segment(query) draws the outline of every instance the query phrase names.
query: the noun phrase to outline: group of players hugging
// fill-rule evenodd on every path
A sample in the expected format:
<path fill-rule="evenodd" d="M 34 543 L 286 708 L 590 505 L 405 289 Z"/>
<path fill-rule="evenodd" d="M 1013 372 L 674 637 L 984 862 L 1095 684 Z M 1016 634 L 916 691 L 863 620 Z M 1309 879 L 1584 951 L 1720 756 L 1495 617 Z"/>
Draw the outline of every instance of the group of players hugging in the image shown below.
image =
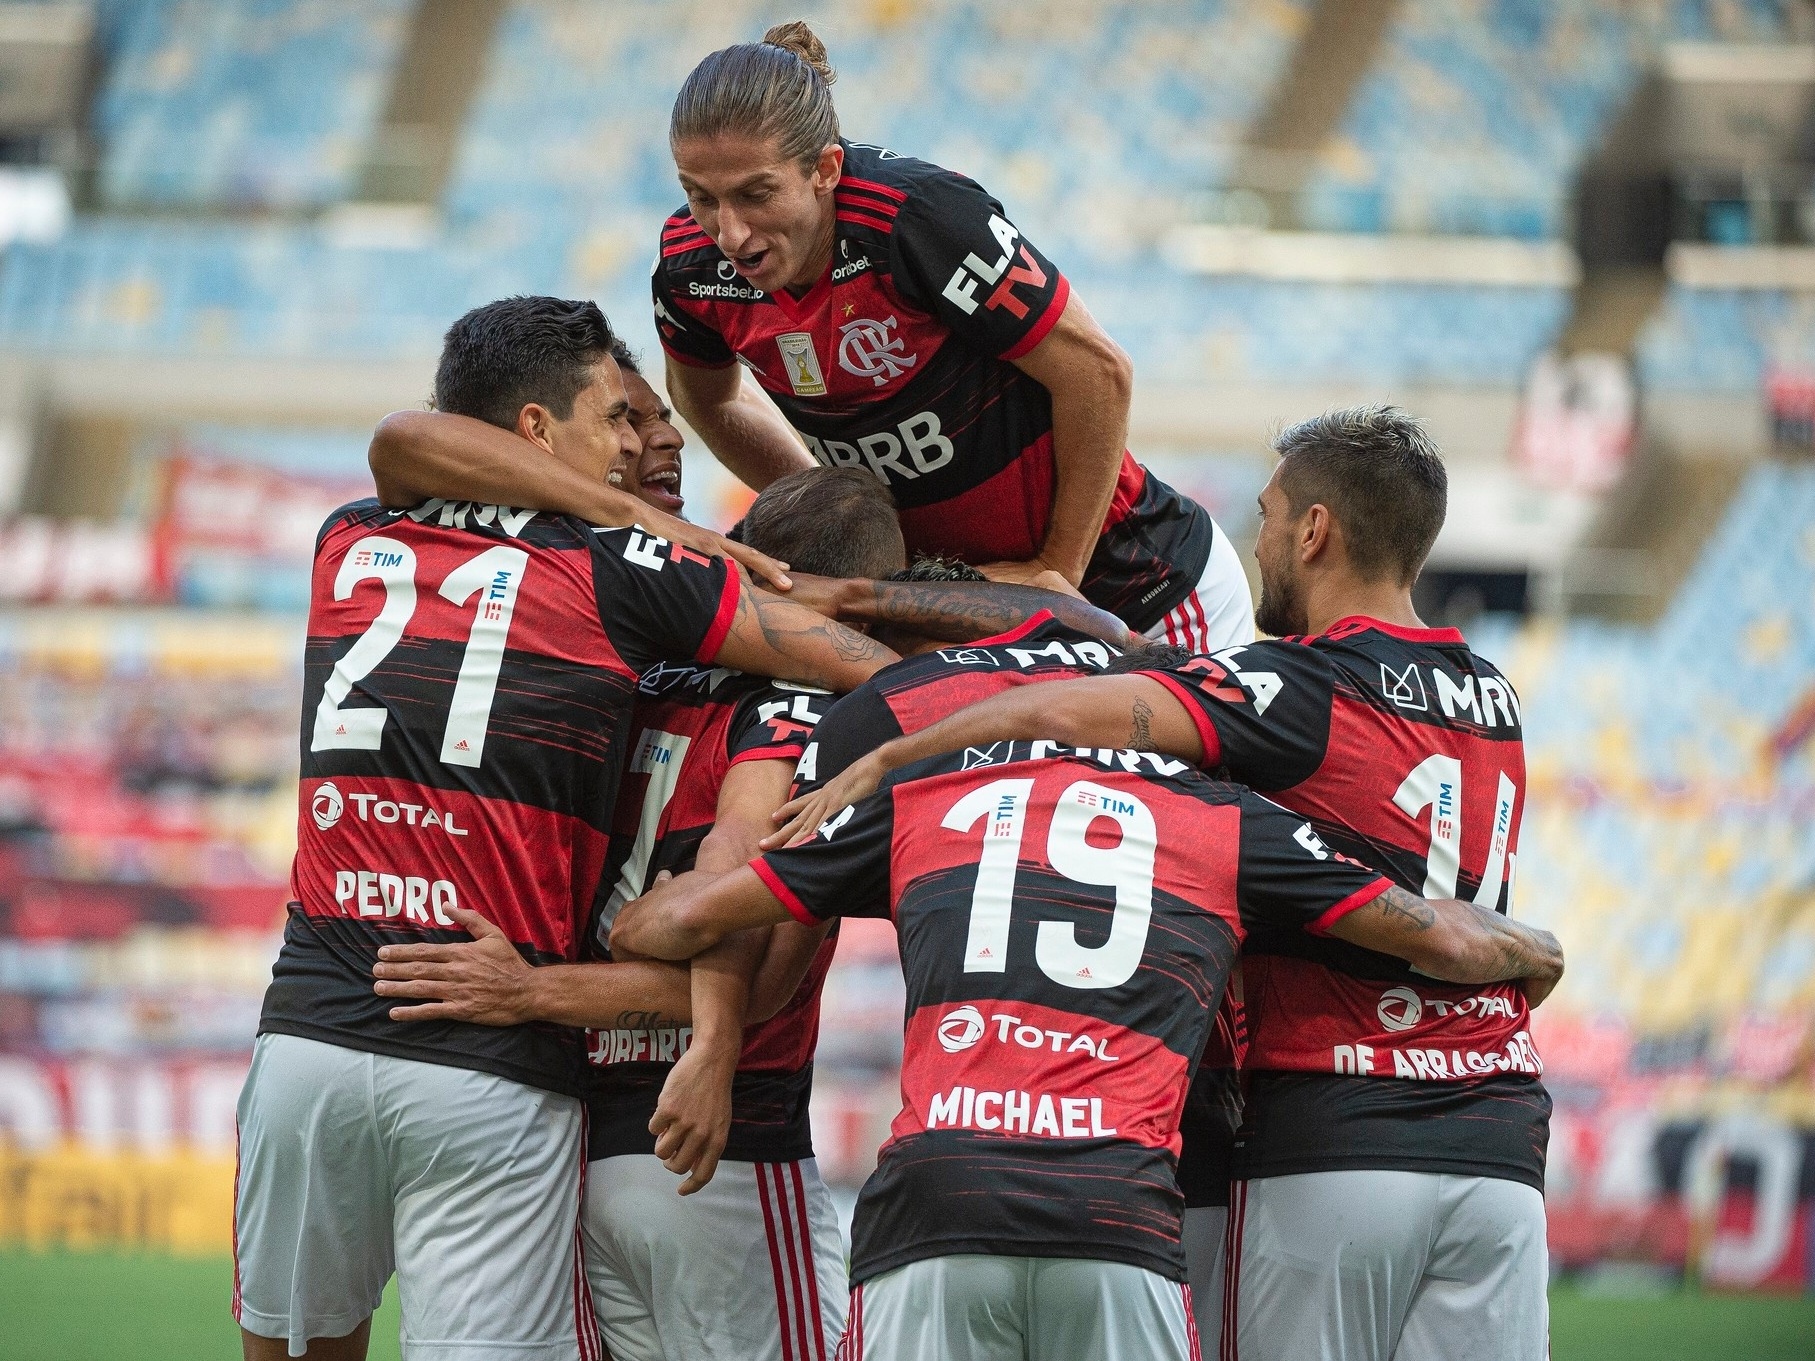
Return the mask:
<path fill-rule="evenodd" d="M 405 1355 L 419 1360 L 1184 1361 L 1211 1347 L 1233 1361 L 1538 1361 L 1547 1351 L 1544 1164 L 1549 1108 L 1528 1021 L 1563 969 L 1556 941 L 1509 918 L 1524 775 L 1518 698 L 1456 631 L 1424 626 L 1409 592 L 1445 516 L 1445 469 L 1420 427 L 1391 407 L 1336 411 L 1286 429 L 1260 505 L 1258 621 L 1239 561 L 1210 517 L 1127 455 L 1130 367 L 1059 273 L 974 181 L 839 134 L 823 46 L 798 23 L 703 60 L 676 99 L 670 139 L 688 205 L 664 224 L 652 288 L 672 401 L 716 457 L 761 494 L 728 538 L 679 519 L 682 435 L 594 304 L 525 296 L 477 307 L 448 331 L 430 410 L 387 417 L 371 445 L 378 497 L 336 511 L 317 540 L 307 644 L 294 898 L 239 1110 L 235 1306 L 247 1357 L 362 1357 L 385 1282 L 397 1274 Z M 843 915 L 890 918 L 907 987 L 899 1114 L 856 1206 L 849 1257 L 811 1150 L 808 1109 L 822 986 Z"/>

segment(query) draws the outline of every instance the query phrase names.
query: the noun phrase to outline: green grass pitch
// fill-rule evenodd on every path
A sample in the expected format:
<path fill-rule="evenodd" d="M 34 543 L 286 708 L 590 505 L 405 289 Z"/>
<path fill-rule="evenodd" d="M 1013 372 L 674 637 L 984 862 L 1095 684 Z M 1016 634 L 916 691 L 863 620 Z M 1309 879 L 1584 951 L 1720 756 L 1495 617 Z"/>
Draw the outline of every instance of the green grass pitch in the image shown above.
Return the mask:
<path fill-rule="evenodd" d="M 110 1253 L 30 1253 L 0 1251 L 0 1358 L 10 1361 L 212 1361 L 239 1357 L 238 1332 L 230 1317 L 231 1265 L 224 1259 L 182 1259 Z M 1688 1294 L 1640 1299 L 1591 1298 L 1566 1290 L 1553 1294 L 1553 1361 L 1811 1361 L 1815 1356 L 1815 1298 L 1769 1299 Z M 373 1328 L 372 1361 L 391 1361 L 398 1356 L 395 1293 L 392 1288 Z"/>

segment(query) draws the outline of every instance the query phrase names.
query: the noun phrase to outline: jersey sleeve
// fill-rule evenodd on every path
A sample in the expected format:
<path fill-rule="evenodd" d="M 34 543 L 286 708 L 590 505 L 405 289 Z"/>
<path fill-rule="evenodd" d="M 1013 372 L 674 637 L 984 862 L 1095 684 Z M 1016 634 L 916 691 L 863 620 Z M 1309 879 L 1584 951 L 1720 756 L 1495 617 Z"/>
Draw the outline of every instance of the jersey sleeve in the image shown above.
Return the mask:
<path fill-rule="evenodd" d="M 724 368 L 735 361 L 735 356 L 719 332 L 688 306 L 682 295 L 682 287 L 665 256 L 658 258 L 652 274 L 653 313 L 659 339 L 665 353 L 679 362 L 697 367 Z"/>
<path fill-rule="evenodd" d="M 863 755 L 902 734 L 901 725 L 874 683 L 866 683 L 833 704 L 822 722 L 818 724 L 797 768 L 793 789 L 794 797 L 812 791 L 837 776 Z"/>
<path fill-rule="evenodd" d="M 1033 349 L 1059 320 L 1069 295 L 1069 284 L 1056 266 L 1027 241 L 1005 215 L 1001 204 L 969 178 L 947 172 L 919 182 L 897 215 L 890 239 L 892 277 L 906 300 L 938 317 L 952 332 L 986 352 L 1012 361 Z"/>
<path fill-rule="evenodd" d="M 614 649 L 639 675 L 657 661 L 691 660 L 712 663 L 734 622 L 741 587 L 738 573 L 724 559 L 705 555 L 633 527 L 593 530 L 595 584 L 601 621 Z"/>
<path fill-rule="evenodd" d="M 1282 791 L 1308 779 L 1322 764 L 1329 742 L 1335 673 L 1327 658 L 1313 648 L 1297 643 L 1273 641 L 1225 649 L 1210 656 L 1197 656 L 1178 668 L 1140 673 L 1160 682 L 1183 704 L 1197 728 L 1205 751 L 1204 768 L 1256 789 Z"/>
<path fill-rule="evenodd" d="M 890 867 L 893 837 L 893 794 L 886 789 L 831 816 L 806 843 L 770 853 L 751 862 L 751 867 L 794 917 L 810 927 L 839 916 L 888 916 L 891 910 Z"/>
<path fill-rule="evenodd" d="M 1237 899 L 1244 927 L 1299 928 L 1321 936 L 1340 918 L 1374 900 L 1392 886 L 1390 880 L 1323 843 L 1309 821 L 1250 791 L 1242 792 Z"/>
<path fill-rule="evenodd" d="M 834 698 L 828 692 L 772 683 L 740 702 L 732 718 L 727 735 L 727 754 L 730 765 L 749 760 L 799 760 Z"/>

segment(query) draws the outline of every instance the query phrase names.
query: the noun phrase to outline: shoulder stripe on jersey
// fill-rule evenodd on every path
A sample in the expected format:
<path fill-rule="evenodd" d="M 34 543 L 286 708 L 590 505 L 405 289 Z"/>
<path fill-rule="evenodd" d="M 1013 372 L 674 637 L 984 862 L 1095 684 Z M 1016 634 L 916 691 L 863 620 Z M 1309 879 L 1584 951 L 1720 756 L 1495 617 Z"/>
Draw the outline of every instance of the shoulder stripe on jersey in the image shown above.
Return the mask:
<path fill-rule="evenodd" d="M 769 891 L 773 893 L 791 915 L 805 926 L 818 927 L 825 923 L 814 915 L 761 857 L 749 862 L 751 868 Z"/>
<path fill-rule="evenodd" d="M 689 218 L 682 221 L 672 221 L 664 226 L 662 234 L 665 239 L 672 238 L 677 236 L 703 233 L 703 228 L 696 222 Z"/>
<path fill-rule="evenodd" d="M 1372 902 L 1393 887 L 1392 881 L 1383 877 L 1367 887 L 1357 891 L 1331 907 L 1305 928 L 1309 933 L 1318 936 L 1325 936 L 1340 919 Z"/>
<path fill-rule="evenodd" d="M 841 176 L 839 187 L 872 194 L 897 203 L 905 203 L 908 197 L 906 192 L 891 186 L 848 175 Z"/>
<path fill-rule="evenodd" d="M 1060 273 L 1052 301 L 1038 322 L 1013 346 L 1001 354 L 1002 359 L 1011 361 L 1026 355 L 1042 341 L 1058 322 L 1068 301 L 1070 290 L 1069 280 Z"/>
<path fill-rule="evenodd" d="M 664 244 L 662 252 L 664 258 L 690 253 L 696 250 L 712 246 L 711 239 L 702 234 L 698 237 L 683 239 Z"/>
<path fill-rule="evenodd" d="M 671 215 L 664 221 L 664 231 L 670 230 L 682 227 L 698 227 L 697 221 L 693 217 L 690 211 L 682 211 Z"/>
<path fill-rule="evenodd" d="M 1174 695 L 1186 712 L 1197 729 L 1204 749 L 1204 758 L 1200 764 L 1203 770 L 1214 770 L 1221 765 L 1221 749 L 1220 736 L 1200 705 L 1193 697 L 1189 688 L 1172 676 L 1162 672 L 1145 671 L 1136 673 L 1158 682 Z"/>
<path fill-rule="evenodd" d="M 891 222 L 851 209 L 839 208 L 835 215 L 838 220 L 868 227 L 887 232 L 893 227 Z"/>
<path fill-rule="evenodd" d="M 711 626 L 702 640 L 696 660 L 704 664 L 712 664 L 732 627 L 740 598 L 741 580 L 736 564 L 727 562 L 727 579 L 717 612 Z"/>

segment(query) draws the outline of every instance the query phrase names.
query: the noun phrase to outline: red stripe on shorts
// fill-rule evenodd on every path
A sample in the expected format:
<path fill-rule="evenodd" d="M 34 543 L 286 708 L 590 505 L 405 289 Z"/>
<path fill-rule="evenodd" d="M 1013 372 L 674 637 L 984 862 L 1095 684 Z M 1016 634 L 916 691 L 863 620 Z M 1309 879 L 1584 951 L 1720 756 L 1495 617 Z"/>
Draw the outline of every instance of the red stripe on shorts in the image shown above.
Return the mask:
<path fill-rule="evenodd" d="M 755 1166 L 776 1295 L 777 1315 L 783 1361 L 796 1361 L 791 1339 L 788 1299 L 774 1213 L 770 1200 L 766 1165 L 758 1162 Z"/>
<path fill-rule="evenodd" d="M 813 1238 L 804 1189 L 804 1181 L 798 1162 L 791 1162 L 787 1165 L 792 1181 L 794 1198 L 799 1220 L 803 1255 L 806 1267 L 806 1282 L 809 1312 L 809 1327 L 814 1340 L 814 1353 L 821 1361 L 827 1358 L 821 1306 L 817 1284 L 816 1260 L 813 1251 Z"/>

